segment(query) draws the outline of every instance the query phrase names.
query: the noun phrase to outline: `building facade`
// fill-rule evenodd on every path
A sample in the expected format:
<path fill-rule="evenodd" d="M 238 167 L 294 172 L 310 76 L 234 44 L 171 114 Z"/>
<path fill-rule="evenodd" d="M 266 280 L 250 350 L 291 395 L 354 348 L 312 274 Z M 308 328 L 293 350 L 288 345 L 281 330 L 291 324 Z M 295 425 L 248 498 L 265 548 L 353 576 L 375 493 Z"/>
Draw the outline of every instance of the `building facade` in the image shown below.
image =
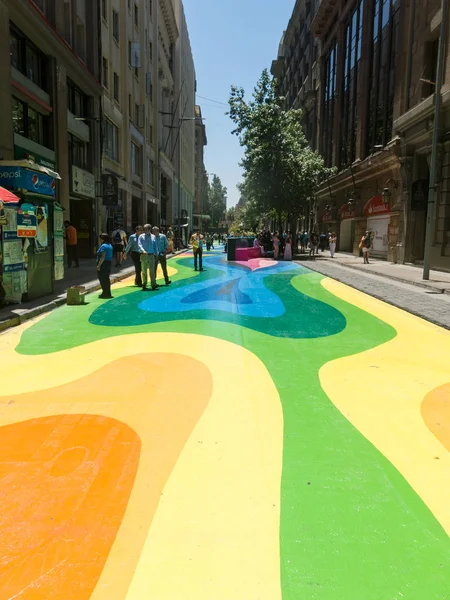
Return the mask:
<path fill-rule="evenodd" d="M 204 225 L 207 225 L 210 216 L 206 214 L 208 190 L 209 184 L 208 179 L 208 175 L 205 168 L 204 154 L 207 143 L 206 128 L 203 121 L 201 107 L 197 104 L 195 107 L 195 114 L 196 118 L 195 123 L 195 201 L 193 217 L 194 221 L 193 226 L 202 229 Z"/>
<path fill-rule="evenodd" d="M 64 218 L 71 220 L 79 231 L 79 251 L 81 257 L 92 257 L 95 250 L 100 223 L 100 209 L 97 191 L 101 163 L 98 120 L 101 94 L 99 50 L 99 26 L 98 3 L 86 0 L 0 0 L 0 64 L 2 83 L 0 94 L 2 110 L 0 114 L 0 157 L 5 160 L 19 160 L 30 157 L 39 164 L 58 172 L 61 178 L 57 184 L 55 199 L 64 209 Z"/>
<path fill-rule="evenodd" d="M 314 129 L 314 122 L 305 123 L 305 130 L 313 147 L 318 147 L 328 166 L 335 168 L 336 174 L 319 189 L 314 200 L 313 219 L 319 229 L 336 231 L 340 250 L 359 253 L 359 241 L 367 228 L 373 232 L 375 254 L 395 262 L 418 262 L 423 261 L 433 118 L 434 94 L 442 0 L 322 0 L 315 5 L 307 2 L 312 17 L 310 32 L 319 42 L 319 59 L 309 73 L 316 82 L 317 135 L 307 134 Z M 450 80 L 449 49 L 447 44 L 442 101 L 442 125 L 439 143 L 440 157 L 438 166 L 439 200 L 433 220 L 432 263 L 433 267 L 450 269 L 449 222 L 449 162 L 448 143 L 444 132 L 448 129 Z M 283 38 L 284 47 L 273 67 L 289 108 L 295 106 L 294 98 L 303 75 L 300 65 L 303 54 L 296 55 L 296 29 L 302 30 L 302 2 L 296 2 L 291 20 Z M 309 120 L 309 112 L 304 102 L 300 104 Z M 297 80 L 293 72 L 301 70 Z"/>

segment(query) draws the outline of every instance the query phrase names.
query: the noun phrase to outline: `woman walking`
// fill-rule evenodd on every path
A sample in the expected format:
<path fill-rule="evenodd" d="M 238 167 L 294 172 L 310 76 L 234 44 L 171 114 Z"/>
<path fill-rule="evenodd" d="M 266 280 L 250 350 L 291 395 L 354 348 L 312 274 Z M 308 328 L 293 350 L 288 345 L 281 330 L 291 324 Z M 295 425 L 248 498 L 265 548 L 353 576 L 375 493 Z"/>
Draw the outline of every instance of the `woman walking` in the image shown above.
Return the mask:
<path fill-rule="evenodd" d="M 292 233 L 288 232 L 285 239 L 284 256 L 284 260 L 287 261 L 292 261 Z"/>
<path fill-rule="evenodd" d="M 330 255 L 333 259 L 336 250 L 337 238 L 335 234 L 336 233 L 331 233 L 329 239 L 329 243 Z"/>
<path fill-rule="evenodd" d="M 365 235 L 361 238 L 361 241 L 358 248 L 362 249 L 364 261 L 364 264 L 369 264 L 370 251 L 372 248 L 372 238 L 371 233 L 370 231 L 366 231 Z"/>
<path fill-rule="evenodd" d="M 274 252 L 274 259 L 277 260 L 278 260 L 280 245 L 280 239 L 277 232 L 276 231 L 272 239 Z"/>
<path fill-rule="evenodd" d="M 97 266 L 98 278 L 102 288 L 102 293 L 98 298 L 105 299 L 112 299 L 110 278 L 113 250 L 109 235 L 105 233 L 101 233 L 100 238 L 102 243 L 97 252 Z"/>

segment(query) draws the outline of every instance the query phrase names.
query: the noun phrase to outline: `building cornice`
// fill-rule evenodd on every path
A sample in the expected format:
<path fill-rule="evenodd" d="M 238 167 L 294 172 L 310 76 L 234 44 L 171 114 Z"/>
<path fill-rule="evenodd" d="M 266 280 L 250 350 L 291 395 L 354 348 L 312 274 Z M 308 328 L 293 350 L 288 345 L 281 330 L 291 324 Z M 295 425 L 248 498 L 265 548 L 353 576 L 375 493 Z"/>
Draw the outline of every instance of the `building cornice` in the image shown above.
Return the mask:
<path fill-rule="evenodd" d="M 318 37 L 322 37 L 326 32 L 329 24 L 333 16 L 339 7 L 339 0 L 322 0 L 315 15 L 311 24 L 311 30 L 314 36 Z"/>
<path fill-rule="evenodd" d="M 159 4 L 163 15 L 165 26 L 167 30 L 171 43 L 175 44 L 179 36 L 179 32 L 176 20 L 175 14 L 171 0 L 159 0 Z"/>

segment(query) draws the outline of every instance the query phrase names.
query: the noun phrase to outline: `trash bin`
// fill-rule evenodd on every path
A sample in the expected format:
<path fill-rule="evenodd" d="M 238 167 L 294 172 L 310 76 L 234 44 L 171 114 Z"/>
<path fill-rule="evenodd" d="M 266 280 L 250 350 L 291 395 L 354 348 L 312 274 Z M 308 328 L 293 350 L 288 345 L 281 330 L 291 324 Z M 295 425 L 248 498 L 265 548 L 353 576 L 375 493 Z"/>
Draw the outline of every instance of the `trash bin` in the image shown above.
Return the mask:
<path fill-rule="evenodd" d="M 85 304 L 85 300 L 86 292 L 85 287 L 81 286 L 73 286 L 67 290 L 67 305 L 81 305 Z"/>

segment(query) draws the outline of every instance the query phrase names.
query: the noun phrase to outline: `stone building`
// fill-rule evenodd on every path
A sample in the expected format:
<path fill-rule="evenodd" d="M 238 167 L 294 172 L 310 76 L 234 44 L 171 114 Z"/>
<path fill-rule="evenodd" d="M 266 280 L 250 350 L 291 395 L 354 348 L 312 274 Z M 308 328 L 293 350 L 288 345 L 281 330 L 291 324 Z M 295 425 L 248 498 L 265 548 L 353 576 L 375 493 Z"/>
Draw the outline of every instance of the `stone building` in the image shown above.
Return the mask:
<path fill-rule="evenodd" d="M 64 217 L 71 220 L 79 231 L 79 252 L 82 257 L 93 257 L 100 225 L 100 204 L 97 191 L 97 183 L 100 179 L 100 137 L 99 118 L 101 101 L 99 26 L 98 3 L 87 0 L 0 0 L 0 101 L 2 109 L 0 113 L 0 157 L 5 160 L 33 157 L 36 162 L 58 172 L 62 178 L 57 182 L 56 201 L 65 208 Z"/>
<path fill-rule="evenodd" d="M 193 219 L 194 217 L 194 227 L 198 227 L 203 228 L 203 223 L 206 223 L 209 217 L 205 212 L 207 205 L 208 176 L 205 168 L 204 157 L 205 148 L 207 144 L 206 128 L 202 116 L 201 106 L 195 105 L 195 112 L 196 119 L 195 124 L 195 201 Z"/>

